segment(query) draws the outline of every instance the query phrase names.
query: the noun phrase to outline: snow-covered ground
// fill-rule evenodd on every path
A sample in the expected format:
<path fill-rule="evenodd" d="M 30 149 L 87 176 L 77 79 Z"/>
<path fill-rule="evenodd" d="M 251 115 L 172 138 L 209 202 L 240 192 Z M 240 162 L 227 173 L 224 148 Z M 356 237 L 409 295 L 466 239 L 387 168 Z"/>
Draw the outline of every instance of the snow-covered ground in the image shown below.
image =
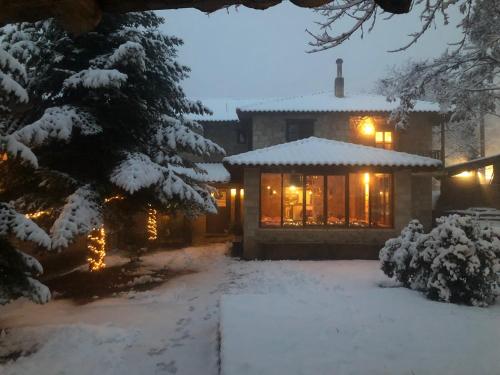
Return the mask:
<path fill-rule="evenodd" d="M 474 374 L 491 368 L 490 359 L 498 350 L 500 339 L 500 303 L 487 309 L 442 304 L 429 301 L 416 292 L 400 288 L 380 288 L 378 284 L 387 280 L 378 268 L 377 261 L 322 261 L 242 262 L 224 256 L 226 245 L 217 244 L 152 254 L 144 257 L 144 267 L 149 270 L 166 266 L 174 270 L 195 271 L 175 278 L 150 291 L 130 293 L 79 306 L 68 300 L 57 300 L 41 306 L 22 300 L 0 308 L 0 327 L 5 328 L 0 337 L 0 375 L 59 374 L 83 375 L 88 374 L 159 374 L 214 375 L 219 373 L 219 300 L 249 301 L 253 298 L 272 298 L 274 307 L 311 301 L 314 321 L 295 316 L 294 325 L 310 326 L 318 335 L 309 334 L 306 340 L 332 343 L 331 356 L 340 362 L 328 374 L 371 374 L 370 368 L 359 369 L 359 362 L 371 367 L 377 363 L 392 363 L 397 374 L 425 374 L 417 368 L 405 367 L 406 349 L 414 350 L 429 363 L 436 360 L 440 374 L 457 373 L 442 365 L 454 356 L 463 355 L 475 369 Z M 277 347 L 293 347 L 295 341 L 282 337 L 274 341 Z M 245 332 L 257 332 L 255 322 L 246 314 Z M 328 317 L 331 326 L 321 331 L 317 323 L 321 317 Z M 309 350 L 303 353 L 320 365 L 325 362 Z M 241 340 L 248 345 L 256 337 L 249 335 Z M 455 323 L 441 324 L 446 318 Z M 314 370 L 303 374 L 322 374 Z M 492 372 L 500 373 L 500 364 Z M 228 297 L 223 295 L 241 295 L 241 297 Z M 4 359 L 18 357 L 16 361 Z"/>

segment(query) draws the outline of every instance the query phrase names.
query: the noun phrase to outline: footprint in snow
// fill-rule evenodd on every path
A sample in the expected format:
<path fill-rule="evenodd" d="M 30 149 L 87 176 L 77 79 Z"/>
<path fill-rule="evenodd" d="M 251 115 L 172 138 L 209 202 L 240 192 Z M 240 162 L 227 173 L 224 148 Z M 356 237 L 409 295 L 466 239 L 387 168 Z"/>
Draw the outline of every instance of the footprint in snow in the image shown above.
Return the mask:
<path fill-rule="evenodd" d="M 157 371 L 155 372 L 158 373 L 160 371 L 164 373 L 175 374 L 177 373 L 178 369 L 176 366 L 175 361 L 172 361 L 168 363 L 168 364 L 164 362 L 160 362 L 156 364 Z"/>

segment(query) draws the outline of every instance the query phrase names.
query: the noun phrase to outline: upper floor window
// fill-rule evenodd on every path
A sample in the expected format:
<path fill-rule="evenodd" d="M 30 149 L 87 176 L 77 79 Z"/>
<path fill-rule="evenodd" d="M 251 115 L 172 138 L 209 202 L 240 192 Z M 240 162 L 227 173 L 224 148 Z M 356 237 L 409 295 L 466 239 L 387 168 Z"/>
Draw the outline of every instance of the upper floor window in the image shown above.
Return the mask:
<path fill-rule="evenodd" d="M 375 134 L 375 146 L 378 148 L 382 148 L 390 150 L 394 149 L 393 148 L 393 133 L 390 131 L 377 131 Z"/>
<path fill-rule="evenodd" d="M 246 134 L 243 130 L 238 130 L 237 133 L 237 143 L 240 144 L 245 144 L 247 143 L 247 139 Z"/>
<path fill-rule="evenodd" d="M 313 136 L 314 132 L 314 124 L 313 120 L 307 120 L 301 119 L 299 120 L 287 120 L 286 127 L 286 141 L 288 142 L 306 138 Z"/>

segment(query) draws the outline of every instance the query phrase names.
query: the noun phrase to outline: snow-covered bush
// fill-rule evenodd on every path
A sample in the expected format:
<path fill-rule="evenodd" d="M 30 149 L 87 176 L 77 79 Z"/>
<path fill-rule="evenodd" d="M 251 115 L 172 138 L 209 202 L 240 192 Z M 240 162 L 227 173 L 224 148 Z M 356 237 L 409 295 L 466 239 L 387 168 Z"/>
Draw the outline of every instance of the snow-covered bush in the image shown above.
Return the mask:
<path fill-rule="evenodd" d="M 498 278 L 500 247 L 500 233 L 489 227 L 481 227 L 478 221 L 468 216 L 451 215 L 437 219 L 437 225 L 430 233 L 417 235 L 417 240 L 406 247 L 411 250 L 400 251 L 399 259 L 396 255 L 403 245 L 397 246 L 398 239 L 389 240 L 380 255 L 384 272 L 390 276 L 394 275 L 408 287 L 424 292 L 428 298 L 445 302 L 461 303 L 477 306 L 486 306 L 492 304 L 495 299 L 495 291 L 499 282 Z M 402 267 L 405 280 L 401 280 L 397 273 L 397 267 Z M 409 230 L 405 228 L 402 233 Z M 403 243 L 401 238 L 399 242 Z"/>
<path fill-rule="evenodd" d="M 407 286 L 408 286 L 411 273 L 410 270 L 410 263 L 416 251 L 416 247 L 417 241 L 424 232 L 422 224 L 417 220 L 412 220 L 401 232 L 400 236 L 386 241 L 385 245 L 379 253 L 379 257 L 382 271 L 389 277 L 396 277 L 397 280 Z"/>

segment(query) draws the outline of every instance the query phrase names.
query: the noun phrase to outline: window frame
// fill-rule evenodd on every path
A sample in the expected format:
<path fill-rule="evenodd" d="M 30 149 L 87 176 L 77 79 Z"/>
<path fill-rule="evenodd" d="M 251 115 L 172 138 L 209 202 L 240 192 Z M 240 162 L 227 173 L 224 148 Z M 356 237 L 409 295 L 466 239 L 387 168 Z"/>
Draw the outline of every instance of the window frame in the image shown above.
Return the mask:
<path fill-rule="evenodd" d="M 383 130 L 376 130 L 375 133 L 374 139 L 375 147 L 387 150 L 393 150 L 395 149 L 394 144 L 394 132 L 391 130 L 381 129 Z M 377 141 L 377 133 L 381 133 L 382 135 L 382 141 L 380 142 Z M 390 133 L 391 134 L 390 139 L 391 137 L 391 142 L 388 142 L 386 137 L 386 133 Z"/>
<path fill-rule="evenodd" d="M 299 172 L 291 171 L 287 172 L 279 171 L 260 171 L 259 173 L 259 196 L 258 227 L 265 229 L 285 229 L 289 230 L 312 229 L 319 229 L 340 230 L 345 229 L 352 230 L 389 230 L 394 229 L 395 219 L 394 215 L 395 209 L 395 197 L 394 192 L 395 190 L 394 171 L 366 171 L 366 170 L 338 172 Z M 371 199 L 372 193 L 372 186 L 370 181 L 369 196 L 369 211 L 368 215 L 369 225 L 362 228 L 350 226 L 350 206 L 349 202 L 350 194 L 350 180 L 349 173 L 370 173 L 370 176 L 381 173 L 390 175 L 391 186 L 390 187 L 390 212 L 391 216 L 390 225 L 386 227 L 376 226 L 372 221 L 372 210 L 373 200 Z M 302 183 L 303 195 L 306 196 L 306 182 L 307 176 L 323 176 L 323 204 L 324 220 L 323 224 L 313 225 L 306 225 L 306 200 L 303 196 L 302 208 L 302 226 L 284 226 L 284 178 L 284 174 L 298 174 L 302 175 Z M 261 222 L 262 208 L 262 202 L 261 198 L 262 190 L 262 175 L 270 173 L 280 175 L 281 187 L 280 211 L 281 215 L 279 226 L 267 226 Z M 334 225 L 328 224 L 327 214 L 328 216 L 328 176 L 344 176 L 344 203 L 345 219 L 344 225 Z"/>

